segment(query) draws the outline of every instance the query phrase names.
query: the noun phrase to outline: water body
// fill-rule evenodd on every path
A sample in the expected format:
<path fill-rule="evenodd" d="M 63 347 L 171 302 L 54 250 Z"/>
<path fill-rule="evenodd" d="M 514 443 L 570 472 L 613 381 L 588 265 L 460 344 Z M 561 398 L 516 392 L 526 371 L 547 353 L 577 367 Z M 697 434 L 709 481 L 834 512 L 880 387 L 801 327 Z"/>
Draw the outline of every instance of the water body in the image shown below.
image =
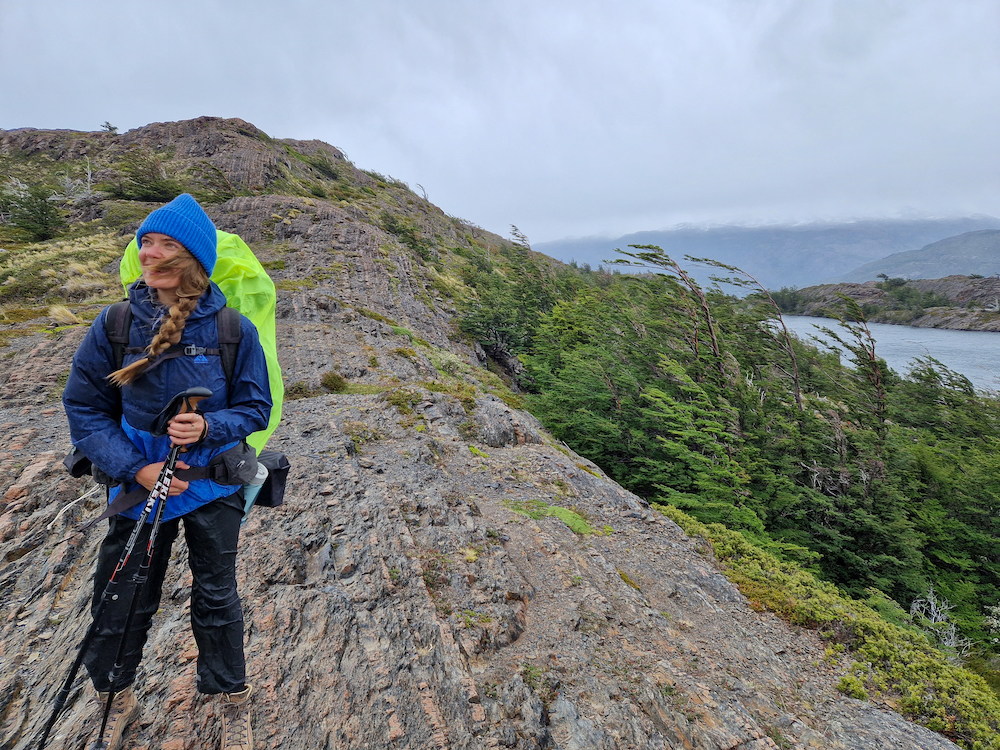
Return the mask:
<path fill-rule="evenodd" d="M 869 327 L 876 342 L 876 354 L 884 359 L 891 368 L 902 375 L 910 369 L 912 359 L 929 356 L 938 360 L 952 370 L 966 376 L 976 388 L 982 390 L 1000 391 L 1000 333 L 912 327 L 908 326 L 870 323 Z M 784 316 L 788 328 L 800 338 L 810 342 L 810 335 L 829 341 L 816 327 L 823 326 L 840 333 L 839 323 L 835 319 L 801 316 Z"/>

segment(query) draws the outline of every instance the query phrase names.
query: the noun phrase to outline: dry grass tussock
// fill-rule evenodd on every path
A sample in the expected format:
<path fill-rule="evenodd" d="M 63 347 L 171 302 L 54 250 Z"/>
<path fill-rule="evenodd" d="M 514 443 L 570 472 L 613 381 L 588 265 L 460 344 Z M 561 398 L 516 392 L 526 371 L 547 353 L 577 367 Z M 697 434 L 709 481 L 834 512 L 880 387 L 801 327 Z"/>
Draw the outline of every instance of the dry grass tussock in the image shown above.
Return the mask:
<path fill-rule="evenodd" d="M 3 254 L 0 261 L 0 304 L 43 305 L 82 303 L 87 304 L 114 300 L 120 297 L 121 288 L 115 262 L 124 250 L 122 238 L 112 234 L 97 234 L 88 237 L 27 245 Z"/>

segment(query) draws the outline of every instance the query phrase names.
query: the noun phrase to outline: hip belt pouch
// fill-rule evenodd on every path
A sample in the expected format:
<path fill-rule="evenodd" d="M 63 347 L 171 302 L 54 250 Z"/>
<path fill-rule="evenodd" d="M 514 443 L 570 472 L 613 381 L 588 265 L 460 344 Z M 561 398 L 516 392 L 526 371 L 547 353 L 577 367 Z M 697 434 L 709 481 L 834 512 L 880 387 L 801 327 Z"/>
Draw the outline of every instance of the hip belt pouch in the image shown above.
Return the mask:
<path fill-rule="evenodd" d="M 268 469 L 268 475 L 257 496 L 255 504 L 259 506 L 274 507 L 282 505 L 287 477 L 290 467 L 290 463 L 285 455 L 277 451 L 263 450 L 256 459 Z"/>
<path fill-rule="evenodd" d="M 195 467 L 177 470 L 174 475 L 178 478 L 187 481 L 202 479 L 209 479 L 219 484 L 226 485 L 244 485 L 250 482 L 257 473 L 257 460 L 256 451 L 243 440 L 230 449 L 214 457 L 206 467 Z"/>
<path fill-rule="evenodd" d="M 74 446 L 69 454 L 64 458 L 63 463 L 65 467 L 74 478 L 79 478 L 90 474 L 98 484 L 102 484 L 110 487 L 120 484 L 120 480 L 111 477 L 104 472 L 90 461 L 90 460 L 84 453 Z"/>
<path fill-rule="evenodd" d="M 74 478 L 79 478 L 91 473 L 92 465 L 90 460 L 84 453 L 74 446 L 69 454 L 64 458 L 63 463 L 64 466 Z"/>
<path fill-rule="evenodd" d="M 221 458 L 224 466 L 224 474 L 228 481 L 220 483 L 232 485 L 243 485 L 249 483 L 257 473 L 257 459 L 256 450 L 248 445 L 246 441 L 241 441 L 237 446 L 221 454 L 216 458 Z"/>

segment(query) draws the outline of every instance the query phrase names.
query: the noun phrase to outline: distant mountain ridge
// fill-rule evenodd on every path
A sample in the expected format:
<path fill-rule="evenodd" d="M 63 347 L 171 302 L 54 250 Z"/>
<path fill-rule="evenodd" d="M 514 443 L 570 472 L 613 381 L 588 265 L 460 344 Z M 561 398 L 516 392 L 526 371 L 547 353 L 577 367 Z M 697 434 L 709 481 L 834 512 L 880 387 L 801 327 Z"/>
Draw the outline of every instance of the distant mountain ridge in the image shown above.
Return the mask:
<path fill-rule="evenodd" d="M 625 249 L 632 244 L 655 244 L 681 262 L 684 256 L 707 257 L 737 266 L 757 277 L 768 288 L 812 286 L 826 281 L 842 279 L 859 267 L 897 253 L 918 250 L 932 243 L 962 234 L 984 230 L 1000 230 L 1000 218 L 983 215 L 943 219 L 870 219 L 839 223 L 829 222 L 794 225 L 689 227 L 631 233 L 615 239 L 593 237 L 536 243 L 534 249 L 566 262 L 574 260 L 596 266 L 616 257 L 615 248 Z M 954 269 L 938 276 L 962 272 Z"/>
<path fill-rule="evenodd" d="M 990 276 L 1000 273 L 1000 229 L 983 229 L 965 233 L 933 242 L 918 250 L 897 253 L 862 266 L 841 277 L 839 281 L 860 283 L 877 278 L 880 274 L 907 279 L 936 279 L 955 274 Z"/>

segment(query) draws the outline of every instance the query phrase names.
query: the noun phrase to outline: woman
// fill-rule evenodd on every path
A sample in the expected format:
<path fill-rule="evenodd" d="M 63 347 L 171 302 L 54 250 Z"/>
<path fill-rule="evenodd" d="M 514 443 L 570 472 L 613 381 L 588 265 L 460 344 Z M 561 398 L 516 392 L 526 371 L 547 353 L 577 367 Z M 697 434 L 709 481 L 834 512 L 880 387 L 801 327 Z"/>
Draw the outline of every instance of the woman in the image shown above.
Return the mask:
<path fill-rule="evenodd" d="M 232 382 L 228 383 L 220 361 L 216 313 L 227 304 L 223 293 L 209 278 L 216 261 L 216 229 L 193 197 L 185 194 L 150 214 L 136 233 L 142 277 L 128 289 L 132 320 L 122 368 L 117 370 L 105 323 L 107 308 L 101 313 L 76 353 L 63 398 L 74 446 L 120 486 L 112 489 L 109 500 L 139 487 L 152 489 L 172 442 L 186 447 L 177 468 L 201 467 L 267 425 L 271 406 L 266 364 L 254 325 L 244 316 Z M 110 682 L 128 608 L 127 596 L 106 604 L 98 631 L 84 661 L 102 703 L 114 692 L 109 722 L 102 740 L 108 750 L 118 749 L 124 728 L 139 712 L 132 686 L 152 619 L 156 612 L 172 543 L 183 520 L 193 580 L 190 606 L 192 629 L 198 646 L 197 687 L 201 693 L 223 695 L 223 750 L 251 750 L 248 700 L 252 689 L 245 684 L 242 606 L 236 589 L 235 560 L 243 507 L 242 486 L 201 479 L 186 481 L 175 477 L 171 485 L 147 581 L 140 592 L 135 624 L 127 637 L 124 669 Z M 92 612 L 96 607 L 139 517 L 142 503 L 113 517 L 99 553 Z M 214 395 L 193 412 L 174 416 L 163 437 L 151 433 L 153 420 L 174 396 L 192 386 L 208 387 Z M 115 580 L 128 581 L 144 555 L 134 554 Z M 145 549 L 151 525 L 146 524 L 135 549 Z"/>

